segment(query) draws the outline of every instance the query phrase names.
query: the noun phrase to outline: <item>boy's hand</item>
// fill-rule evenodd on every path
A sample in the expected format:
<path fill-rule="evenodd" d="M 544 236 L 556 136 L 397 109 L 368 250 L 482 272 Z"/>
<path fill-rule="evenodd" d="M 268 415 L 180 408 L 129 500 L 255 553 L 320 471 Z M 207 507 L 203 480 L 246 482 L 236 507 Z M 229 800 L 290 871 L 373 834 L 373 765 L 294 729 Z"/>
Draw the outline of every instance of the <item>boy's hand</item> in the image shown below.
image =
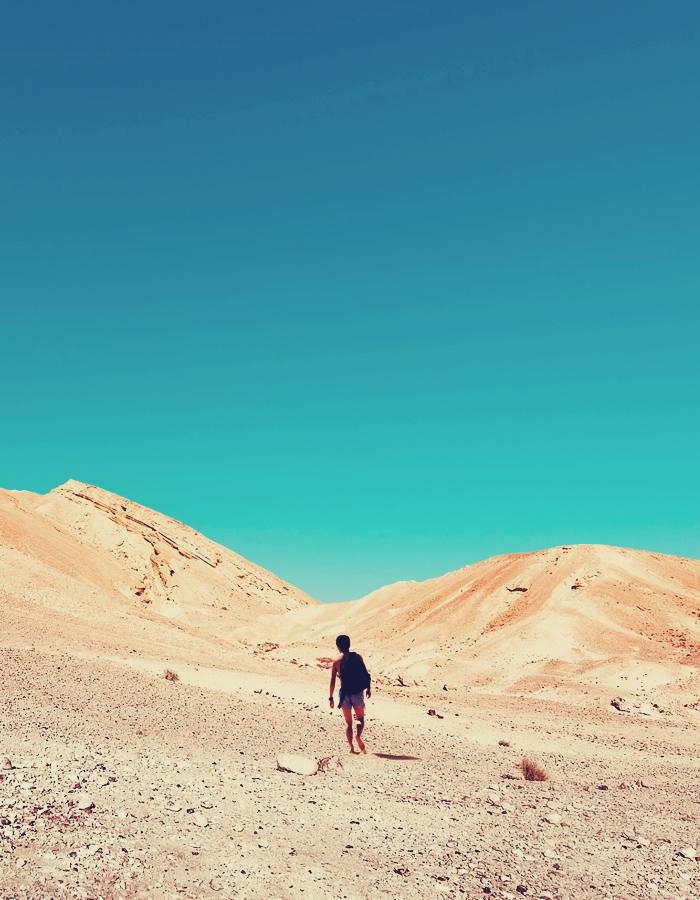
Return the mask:
<path fill-rule="evenodd" d="M 371 689 L 368 688 L 366 691 L 366 698 L 369 699 L 371 698 Z"/>
<path fill-rule="evenodd" d="M 334 705 L 335 706 L 333 697 L 330 697 L 329 700 L 329 705 L 330 709 L 334 709 Z"/>

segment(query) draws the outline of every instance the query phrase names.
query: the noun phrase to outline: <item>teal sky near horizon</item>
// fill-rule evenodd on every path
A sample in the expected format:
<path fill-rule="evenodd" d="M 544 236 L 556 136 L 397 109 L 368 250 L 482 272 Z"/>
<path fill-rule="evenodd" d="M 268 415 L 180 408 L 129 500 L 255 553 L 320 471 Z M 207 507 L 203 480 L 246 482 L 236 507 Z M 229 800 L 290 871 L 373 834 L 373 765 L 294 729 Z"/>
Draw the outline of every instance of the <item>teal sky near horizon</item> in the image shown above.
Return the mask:
<path fill-rule="evenodd" d="M 44 491 L 72 477 L 102 486 L 183 520 L 325 601 L 352 598 L 393 580 L 427 578 L 494 554 L 567 543 L 600 542 L 700 557 L 700 6 L 691 2 L 367 3 L 89 3 L 79 0 L 68 7 L 46 2 L 5 5 L 0 18 L 1 169 L 0 302 L 2 309 L 0 486 Z"/>

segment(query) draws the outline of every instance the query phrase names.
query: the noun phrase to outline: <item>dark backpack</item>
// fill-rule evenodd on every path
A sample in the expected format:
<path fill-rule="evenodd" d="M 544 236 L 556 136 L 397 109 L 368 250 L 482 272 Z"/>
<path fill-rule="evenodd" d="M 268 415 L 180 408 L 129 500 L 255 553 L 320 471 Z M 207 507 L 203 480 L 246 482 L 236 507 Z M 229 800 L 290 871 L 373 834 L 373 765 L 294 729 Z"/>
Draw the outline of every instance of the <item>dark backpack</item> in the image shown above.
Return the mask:
<path fill-rule="evenodd" d="M 340 675 L 343 696 L 347 696 L 359 693 L 370 688 L 371 682 L 371 677 L 367 669 L 361 656 L 354 652 L 350 652 L 347 657 L 341 662 L 340 669 Z"/>

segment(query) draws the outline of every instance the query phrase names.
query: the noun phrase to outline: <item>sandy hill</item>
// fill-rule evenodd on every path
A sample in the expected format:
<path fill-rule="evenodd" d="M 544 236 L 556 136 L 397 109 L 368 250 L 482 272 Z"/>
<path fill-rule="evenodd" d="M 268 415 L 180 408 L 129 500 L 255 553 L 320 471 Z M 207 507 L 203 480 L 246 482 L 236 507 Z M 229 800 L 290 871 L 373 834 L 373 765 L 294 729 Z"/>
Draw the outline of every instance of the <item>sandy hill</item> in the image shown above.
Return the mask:
<path fill-rule="evenodd" d="M 271 671 L 295 660 L 308 678 L 334 654 L 334 635 L 346 631 L 371 659 L 373 670 L 390 681 L 441 689 L 553 693 L 567 692 L 582 701 L 599 691 L 627 694 L 664 691 L 696 702 L 700 685 L 700 561 L 622 548 L 585 545 L 498 556 L 424 582 L 403 582 L 386 586 L 355 602 L 322 605 L 275 576 L 179 522 L 100 488 L 70 481 L 45 495 L 0 490 L 0 629 L 7 644 L 15 634 L 24 645 L 111 648 L 153 658 L 184 659 L 230 667 Z"/>
<path fill-rule="evenodd" d="M 100 488 L 70 480 L 46 495 L 0 490 L 0 612 L 5 630 L 20 631 L 39 643 L 63 639 L 65 643 L 99 635 L 119 646 L 142 634 L 153 642 L 178 631 L 181 640 L 189 636 L 221 642 L 237 642 L 240 627 L 262 614 L 288 611 L 314 602 L 302 592 L 258 566 L 173 519 Z"/>
<path fill-rule="evenodd" d="M 692 682 L 700 666 L 700 561 L 600 545 L 582 545 L 495 557 L 424 582 L 402 582 L 384 587 L 357 601 L 298 610 L 283 617 L 280 637 L 301 660 L 306 642 L 318 653 L 329 652 L 335 633 L 350 632 L 359 647 L 365 648 L 383 671 L 430 684 L 466 685 L 492 690 L 539 691 L 566 686 L 577 691 L 596 686 L 627 691 L 669 686 L 681 691 Z"/>

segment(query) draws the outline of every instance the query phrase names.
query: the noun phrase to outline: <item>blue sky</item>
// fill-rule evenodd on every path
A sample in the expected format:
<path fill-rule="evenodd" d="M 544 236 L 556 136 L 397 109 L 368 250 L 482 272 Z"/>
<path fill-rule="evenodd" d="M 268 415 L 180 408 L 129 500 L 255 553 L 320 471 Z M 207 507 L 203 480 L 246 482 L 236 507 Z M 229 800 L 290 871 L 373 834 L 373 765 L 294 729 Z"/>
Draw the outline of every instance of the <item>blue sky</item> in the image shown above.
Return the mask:
<path fill-rule="evenodd" d="M 0 29 L 1 174 L 0 299 L 2 306 L 0 485 L 43 492 L 72 476 L 108 488 L 184 520 L 323 599 L 347 599 L 396 579 L 428 577 L 493 554 L 573 542 L 605 542 L 700 557 L 700 118 L 700 10 L 696 3 L 402 2 L 374 3 L 41 3 L 5 6 Z"/>

